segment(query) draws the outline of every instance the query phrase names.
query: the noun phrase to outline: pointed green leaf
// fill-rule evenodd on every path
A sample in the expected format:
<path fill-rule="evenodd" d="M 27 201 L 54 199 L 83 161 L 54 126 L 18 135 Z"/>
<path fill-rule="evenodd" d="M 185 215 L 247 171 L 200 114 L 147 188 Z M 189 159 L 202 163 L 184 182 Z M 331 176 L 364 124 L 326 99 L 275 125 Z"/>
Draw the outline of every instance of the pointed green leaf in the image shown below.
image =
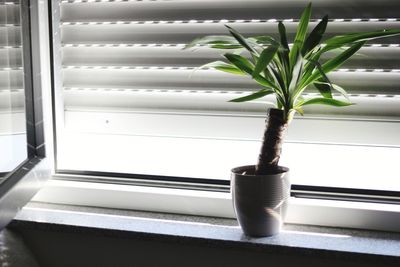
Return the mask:
<path fill-rule="evenodd" d="M 309 21 L 311 16 L 311 8 L 312 4 L 310 2 L 303 12 L 299 22 L 293 46 L 289 54 L 290 62 L 291 66 L 294 66 L 296 60 L 299 53 L 302 49 L 308 28 Z"/>
<path fill-rule="evenodd" d="M 338 68 L 348 59 L 360 49 L 365 43 L 366 42 L 360 42 L 353 45 L 340 54 L 334 58 L 329 60 L 325 63 L 322 66 L 322 71 L 325 73 L 329 73 L 329 72 Z"/>
<path fill-rule="evenodd" d="M 345 89 L 341 87 L 340 86 L 335 84 L 331 84 L 334 90 L 335 90 L 344 96 L 346 99 L 347 100 L 349 101 L 349 97 Z"/>
<path fill-rule="evenodd" d="M 271 61 L 276 53 L 278 49 L 278 47 L 276 46 L 272 46 L 272 45 L 262 51 L 257 61 L 257 63 L 253 72 L 252 76 L 254 77 L 261 72 L 265 70 L 265 69 Z"/>
<path fill-rule="evenodd" d="M 330 80 L 326 75 L 320 63 L 319 62 L 312 59 L 309 60 L 311 64 L 315 65 L 318 71 L 321 76 L 322 77 L 318 79 L 317 82 L 314 82 L 314 86 L 318 89 L 322 96 L 323 96 L 326 98 L 332 98 L 332 94 L 331 90 L 332 88 L 332 84 Z"/>
<path fill-rule="evenodd" d="M 318 83 L 319 82 L 314 82 L 314 86 L 317 88 L 320 93 L 324 98 L 328 98 L 332 99 L 332 95 L 331 86 L 329 83 L 324 82 Z"/>
<path fill-rule="evenodd" d="M 275 92 L 272 90 L 261 90 L 252 94 L 242 97 L 236 98 L 228 101 L 231 102 L 244 102 L 249 101 L 263 97 L 270 94 L 272 94 Z"/>
<path fill-rule="evenodd" d="M 286 29 L 283 23 L 281 22 L 279 22 L 278 27 L 279 32 L 280 36 L 280 42 L 283 47 L 288 50 L 289 50 L 288 42 L 287 40 Z"/>
<path fill-rule="evenodd" d="M 323 18 L 317 25 L 309 35 L 304 43 L 302 50 L 302 55 L 305 56 L 305 55 L 319 44 L 326 30 L 326 29 L 328 22 L 328 17 L 327 15 L 323 17 Z"/>
<path fill-rule="evenodd" d="M 289 92 L 294 92 L 297 88 L 298 83 L 300 78 L 301 78 L 303 67 L 303 59 L 300 53 L 299 55 L 296 62 L 296 63 L 293 68 L 291 80 L 289 86 Z"/>
<path fill-rule="evenodd" d="M 253 77 L 254 80 L 261 85 L 265 87 L 275 89 L 273 90 L 278 90 L 280 93 L 280 89 L 273 83 L 266 78 L 264 78 L 264 77 L 260 75 L 257 75 Z"/>
<path fill-rule="evenodd" d="M 247 59 L 244 57 L 240 55 L 232 54 L 228 53 L 224 55 L 231 63 L 239 69 L 253 77 L 253 79 L 261 85 L 265 87 L 272 88 L 276 89 L 277 87 L 271 82 L 262 76 L 258 74 L 259 75 L 253 75 L 254 67 L 252 63 Z"/>
<path fill-rule="evenodd" d="M 341 87 L 338 85 L 331 83 L 323 82 L 318 80 L 314 82 L 314 87 L 317 84 L 324 84 L 326 86 L 330 86 L 331 89 L 333 89 L 338 92 L 343 96 L 345 97 L 347 101 L 349 101 L 349 97 L 345 89 Z"/>
<path fill-rule="evenodd" d="M 345 35 L 335 36 L 323 42 L 327 45 L 323 48 L 323 52 L 325 52 L 342 46 L 348 44 L 356 42 L 364 42 L 379 38 L 388 37 L 398 35 L 400 34 L 400 29 L 391 29 L 387 30 L 377 31 L 372 32 L 356 33 L 347 34 Z"/>
<path fill-rule="evenodd" d="M 230 44 L 213 44 L 215 45 L 211 45 L 210 47 L 216 49 L 244 49 L 241 45 L 237 44 L 238 45 Z"/>
<path fill-rule="evenodd" d="M 211 68 L 221 71 L 234 74 L 245 75 L 245 73 L 241 70 L 239 69 L 235 66 L 222 61 L 216 61 L 204 65 L 198 68 L 200 69 Z"/>
<path fill-rule="evenodd" d="M 255 43 L 263 45 L 279 45 L 279 41 L 278 43 L 273 37 L 269 36 L 262 35 L 264 36 L 259 36 L 251 37 L 246 40 L 251 43 Z"/>
<path fill-rule="evenodd" d="M 257 54 L 257 51 L 252 47 L 250 45 L 246 40 L 241 34 L 231 27 L 227 25 L 225 25 L 229 30 L 232 36 L 244 47 L 250 52 L 254 54 Z"/>
<path fill-rule="evenodd" d="M 236 39 L 231 36 L 223 35 L 209 35 L 211 36 L 206 36 L 199 38 L 194 39 L 193 41 L 186 45 L 185 46 L 183 49 L 188 49 L 193 47 L 197 45 L 208 45 L 219 44 L 234 45 L 238 45 L 238 43 Z"/>
<path fill-rule="evenodd" d="M 365 43 L 366 42 L 360 42 L 355 44 L 334 58 L 331 59 L 324 63 L 319 71 L 316 71 L 311 74 L 308 79 L 304 81 L 301 85 L 301 87 L 304 87 L 308 85 L 321 77 L 322 77 L 321 73 L 327 74 L 329 72 L 338 68 L 348 59 L 362 47 Z"/>
<path fill-rule="evenodd" d="M 235 66 L 239 69 L 250 75 L 252 75 L 254 68 L 253 64 L 247 59 L 244 57 L 240 55 L 228 53 L 227 53 L 223 55 Z"/>
<path fill-rule="evenodd" d="M 253 75 L 254 67 L 252 63 L 247 59 L 244 57 L 240 55 L 232 54 L 228 53 L 224 55 L 231 63 L 239 69 L 253 77 L 254 80 L 261 85 L 265 87 L 276 89 L 278 87 L 271 82 L 266 78 L 258 74 L 257 75 Z"/>
<path fill-rule="evenodd" d="M 354 105 L 354 103 L 346 102 L 334 99 L 326 98 L 314 98 L 303 101 L 296 106 L 299 107 L 307 105 L 311 105 L 316 104 L 333 106 L 340 107 Z"/>

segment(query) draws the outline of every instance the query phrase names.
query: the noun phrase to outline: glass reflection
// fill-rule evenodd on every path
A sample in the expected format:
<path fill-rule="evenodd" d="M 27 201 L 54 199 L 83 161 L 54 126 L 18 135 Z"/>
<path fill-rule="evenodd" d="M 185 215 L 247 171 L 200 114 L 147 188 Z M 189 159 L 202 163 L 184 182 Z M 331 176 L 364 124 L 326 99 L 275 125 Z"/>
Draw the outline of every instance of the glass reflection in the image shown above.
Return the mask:
<path fill-rule="evenodd" d="M 23 67 L 21 34 L 22 34 L 20 22 L 20 6 L 19 1 L 4 1 L 0 0 L 0 183 L 17 167 L 27 158 L 26 124 L 25 121 L 25 99 L 23 79 L 24 75 Z"/>

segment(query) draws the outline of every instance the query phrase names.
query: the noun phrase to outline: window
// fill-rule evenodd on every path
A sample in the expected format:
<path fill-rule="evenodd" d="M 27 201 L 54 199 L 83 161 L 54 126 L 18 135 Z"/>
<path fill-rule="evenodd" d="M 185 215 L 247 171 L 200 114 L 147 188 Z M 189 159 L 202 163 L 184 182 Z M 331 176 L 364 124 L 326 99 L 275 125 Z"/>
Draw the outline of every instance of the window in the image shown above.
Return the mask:
<path fill-rule="evenodd" d="M 29 1 L 0 1 L 0 208 L 1 212 L 0 221 L 0 230 L 11 220 L 18 210 L 30 200 L 49 175 L 45 157 L 45 151 L 42 106 L 41 69 L 35 63 L 39 54 L 37 43 L 33 43 L 31 39 L 31 33 L 35 31 L 35 26 L 31 24 L 31 16 L 36 16 L 35 12 L 31 13 Z"/>
<path fill-rule="evenodd" d="M 0 151 L 5 152 L 0 154 L 0 177 L 5 177 L 27 158 L 25 111 L 25 97 L 23 75 L 24 73 L 22 55 L 22 32 L 20 24 L 20 4 L 10 5 L 1 4 L 0 8 L 1 12 L 0 23 L 1 38 L 0 42 L 0 79 L 1 83 L 0 96 Z"/>
<path fill-rule="evenodd" d="M 59 178 L 120 183 L 154 183 L 156 179 L 162 185 L 177 182 L 228 191 L 230 169 L 240 165 L 253 164 L 258 153 L 267 105 L 262 102 L 239 104 L 226 101 L 256 89 L 249 80 L 210 70 L 193 71 L 197 67 L 219 57 L 219 53 L 204 47 L 195 52 L 182 50 L 184 44 L 199 36 L 214 34 L 227 34 L 224 24 L 230 24 L 248 36 L 276 32 L 277 21 L 283 20 L 290 35 L 294 34 L 299 14 L 308 1 L 277 1 L 201 0 L 161 1 L 62 0 L 51 2 L 52 24 L 56 130 L 56 170 Z M 377 201 L 398 201 L 396 195 L 400 188 L 400 183 L 395 176 L 400 172 L 395 160 L 400 157 L 400 98 L 398 85 L 400 80 L 398 57 L 400 53 L 399 37 L 372 41 L 341 69 L 331 75 L 332 80 L 349 90 L 355 106 L 340 109 L 316 107 L 306 110 L 306 117 L 296 117 L 289 130 L 283 153 L 282 164 L 292 168 L 293 194 L 299 197 L 363 199 L 367 194 Z M 400 5 L 395 1 L 352 1 L 351 5 L 344 1 L 322 1 L 314 1 L 313 21 L 328 13 L 330 17 L 328 32 L 332 34 L 400 27 L 396 12 Z"/>

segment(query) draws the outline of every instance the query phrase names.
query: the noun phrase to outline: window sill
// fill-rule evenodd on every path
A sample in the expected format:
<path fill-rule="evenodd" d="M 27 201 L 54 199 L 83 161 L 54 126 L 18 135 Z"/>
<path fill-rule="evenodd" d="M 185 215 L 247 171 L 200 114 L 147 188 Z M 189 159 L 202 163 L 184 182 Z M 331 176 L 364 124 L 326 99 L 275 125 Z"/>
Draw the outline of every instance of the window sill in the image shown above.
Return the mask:
<path fill-rule="evenodd" d="M 323 257 L 349 261 L 366 262 L 380 266 L 387 264 L 400 264 L 400 234 L 354 230 L 346 230 L 337 228 L 315 227 L 289 224 L 285 225 L 283 232 L 279 235 L 267 238 L 250 238 L 243 235 L 235 220 L 229 219 L 220 219 L 208 217 L 190 216 L 145 212 L 132 211 L 39 203 L 32 202 L 22 209 L 10 226 L 20 228 L 38 228 L 46 230 L 80 233 L 86 233 L 90 232 L 102 235 L 109 233 L 114 237 L 136 237 L 142 240 L 155 240 L 204 245 L 211 247 L 236 248 L 276 254 Z"/>
<path fill-rule="evenodd" d="M 157 187 L 102 183 L 59 180 L 53 179 L 34 197 L 33 201 L 47 203 L 70 205 L 77 206 L 98 207 L 112 209 L 149 211 L 153 212 L 229 218 L 235 218 L 230 193 Z M 292 197 L 289 201 L 286 223 L 348 228 L 400 232 L 400 205 L 345 201 L 310 199 Z"/>

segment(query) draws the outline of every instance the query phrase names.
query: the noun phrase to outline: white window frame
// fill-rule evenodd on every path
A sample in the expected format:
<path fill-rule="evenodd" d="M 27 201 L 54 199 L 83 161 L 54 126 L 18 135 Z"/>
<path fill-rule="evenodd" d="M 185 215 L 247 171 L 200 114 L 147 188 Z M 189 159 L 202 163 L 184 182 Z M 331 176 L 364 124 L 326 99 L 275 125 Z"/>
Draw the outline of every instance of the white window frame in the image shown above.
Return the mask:
<path fill-rule="evenodd" d="M 208 216 L 234 218 L 234 214 L 229 193 L 141 186 L 58 180 L 59 176 L 53 173 L 53 179 L 32 199 L 35 201 L 52 203 L 122 209 L 126 209 Z M 343 201 L 291 198 L 286 223 L 291 223 L 368 229 L 400 232 L 400 205 Z M 38 6 L 40 30 L 40 45 L 43 53 L 49 46 L 47 2 L 43 0 Z M 50 115 L 53 98 L 47 90 L 48 86 L 43 86 L 43 94 L 47 119 L 45 128 L 47 137 L 52 136 L 54 131 Z M 41 65 L 45 72 L 49 70 L 49 53 L 41 58 Z M 54 148 L 53 138 L 48 138 L 47 142 L 50 153 Z M 51 162 L 54 171 L 54 161 Z"/>
<path fill-rule="evenodd" d="M 55 175 L 52 180 L 34 197 L 33 201 L 52 203 L 57 204 L 76 205 L 107 208 L 172 213 L 192 215 L 231 218 L 235 218 L 230 193 L 193 190 L 111 184 L 57 180 Z M 335 227 L 363 229 L 400 232 L 400 205 L 328 200 L 295 198 L 291 196 L 285 223 L 303 224 Z"/>

